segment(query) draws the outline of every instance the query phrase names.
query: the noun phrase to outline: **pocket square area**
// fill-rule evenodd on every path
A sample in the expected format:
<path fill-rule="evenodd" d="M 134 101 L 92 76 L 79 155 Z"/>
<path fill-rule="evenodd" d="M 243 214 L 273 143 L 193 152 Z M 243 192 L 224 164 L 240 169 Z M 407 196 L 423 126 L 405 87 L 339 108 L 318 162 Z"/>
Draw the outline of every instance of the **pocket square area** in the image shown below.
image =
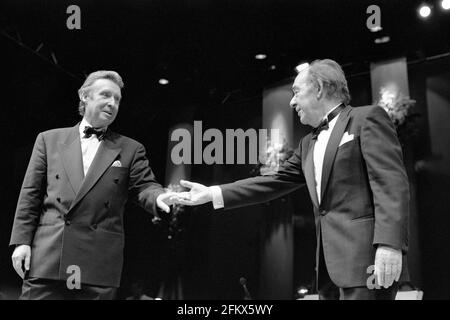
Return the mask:
<path fill-rule="evenodd" d="M 343 135 L 341 140 L 339 146 L 341 146 L 346 143 L 351 141 L 354 140 L 354 134 L 348 134 L 348 132 L 345 132 L 344 135 Z"/>
<path fill-rule="evenodd" d="M 115 160 L 111 166 L 112 167 L 122 167 L 122 165 L 120 161 L 118 160 L 116 160 L 116 162 Z"/>

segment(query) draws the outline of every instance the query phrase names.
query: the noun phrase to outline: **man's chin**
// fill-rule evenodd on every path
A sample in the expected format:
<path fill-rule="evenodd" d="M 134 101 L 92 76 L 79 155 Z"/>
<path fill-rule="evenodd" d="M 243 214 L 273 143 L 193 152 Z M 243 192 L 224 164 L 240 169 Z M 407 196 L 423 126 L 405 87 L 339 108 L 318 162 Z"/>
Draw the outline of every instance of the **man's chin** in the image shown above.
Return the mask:
<path fill-rule="evenodd" d="M 107 126 L 109 125 L 114 121 L 115 117 L 106 115 L 102 116 L 99 122 L 103 125 L 101 126 Z"/>
<path fill-rule="evenodd" d="M 300 122 L 304 125 L 309 125 L 309 123 L 303 118 L 305 117 L 300 117 Z"/>
<path fill-rule="evenodd" d="M 107 121 L 103 119 L 102 119 L 98 121 L 97 121 L 93 124 L 91 125 L 95 128 L 104 128 L 108 126 L 113 122 L 111 121 Z"/>

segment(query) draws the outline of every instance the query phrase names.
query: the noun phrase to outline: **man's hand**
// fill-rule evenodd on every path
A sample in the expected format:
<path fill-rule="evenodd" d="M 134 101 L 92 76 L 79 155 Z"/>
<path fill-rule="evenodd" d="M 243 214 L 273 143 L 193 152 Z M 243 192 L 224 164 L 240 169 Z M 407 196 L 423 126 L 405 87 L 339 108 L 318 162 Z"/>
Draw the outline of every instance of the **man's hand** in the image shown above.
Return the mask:
<path fill-rule="evenodd" d="M 212 194 L 210 188 L 201 184 L 184 180 L 180 180 L 180 184 L 185 187 L 191 190 L 188 192 L 181 192 L 173 195 L 171 199 L 177 203 L 184 205 L 194 206 L 206 203 L 212 201 Z"/>
<path fill-rule="evenodd" d="M 23 279 L 24 277 L 24 272 L 22 266 L 24 261 L 24 266 L 26 271 L 30 270 L 31 251 L 31 247 L 28 245 L 18 245 L 15 249 L 12 255 L 12 263 L 15 270 L 19 276 Z"/>
<path fill-rule="evenodd" d="M 389 247 L 390 246 L 379 245 L 376 251 L 375 262 L 375 269 L 374 273 L 376 277 L 378 283 L 381 287 L 388 288 L 393 284 L 394 280 L 398 281 L 401 274 L 402 268 L 402 252 L 399 250 Z"/>
<path fill-rule="evenodd" d="M 175 203 L 177 198 L 176 195 L 178 193 L 172 192 L 161 193 L 157 198 L 156 201 L 158 208 L 159 208 L 165 212 L 168 213 L 170 212 L 170 208 L 169 206 Z"/>

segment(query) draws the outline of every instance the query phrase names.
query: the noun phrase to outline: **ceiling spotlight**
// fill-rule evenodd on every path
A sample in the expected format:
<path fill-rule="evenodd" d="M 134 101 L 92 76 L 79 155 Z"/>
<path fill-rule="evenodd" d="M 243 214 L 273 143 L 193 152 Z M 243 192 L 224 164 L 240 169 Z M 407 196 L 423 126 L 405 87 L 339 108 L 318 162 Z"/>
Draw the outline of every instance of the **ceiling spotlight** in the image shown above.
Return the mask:
<path fill-rule="evenodd" d="M 420 16 L 423 18 L 428 18 L 431 14 L 431 7 L 428 5 L 423 5 L 421 6 L 420 6 L 418 11 Z"/>
<path fill-rule="evenodd" d="M 259 60 L 263 60 L 267 58 L 267 55 L 265 54 L 257 54 L 256 56 L 255 54 L 255 59 Z"/>
<path fill-rule="evenodd" d="M 450 0 L 442 0 L 441 3 L 441 7 L 445 10 L 449 10 L 450 8 Z"/>
<path fill-rule="evenodd" d="M 303 70 L 307 68 L 309 65 L 309 63 L 302 63 L 298 65 L 297 64 L 296 68 L 295 68 L 298 73 L 299 73 Z"/>
<path fill-rule="evenodd" d="M 383 36 L 385 37 L 381 37 L 374 40 L 375 43 L 378 44 L 386 43 L 390 41 L 390 37 L 388 36 Z"/>
<path fill-rule="evenodd" d="M 382 27 L 380 26 L 377 26 L 370 28 L 370 31 L 373 32 L 377 32 L 382 30 Z"/>
<path fill-rule="evenodd" d="M 170 84 L 168 83 L 170 82 L 166 79 L 162 78 L 158 80 L 159 84 L 164 85 Z"/>

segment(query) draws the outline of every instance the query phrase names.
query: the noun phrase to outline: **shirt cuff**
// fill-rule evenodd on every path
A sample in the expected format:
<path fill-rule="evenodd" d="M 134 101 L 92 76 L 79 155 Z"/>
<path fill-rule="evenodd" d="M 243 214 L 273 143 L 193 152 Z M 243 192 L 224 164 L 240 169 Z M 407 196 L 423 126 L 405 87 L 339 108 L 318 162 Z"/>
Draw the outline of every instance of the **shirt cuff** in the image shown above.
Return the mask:
<path fill-rule="evenodd" d="M 212 196 L 212 201 L 214 209 L 219 209 L 224 208 L 224 204 L 222 192 L 221 188 L 218 186 L 211 186 L 210 189 Z"/>

